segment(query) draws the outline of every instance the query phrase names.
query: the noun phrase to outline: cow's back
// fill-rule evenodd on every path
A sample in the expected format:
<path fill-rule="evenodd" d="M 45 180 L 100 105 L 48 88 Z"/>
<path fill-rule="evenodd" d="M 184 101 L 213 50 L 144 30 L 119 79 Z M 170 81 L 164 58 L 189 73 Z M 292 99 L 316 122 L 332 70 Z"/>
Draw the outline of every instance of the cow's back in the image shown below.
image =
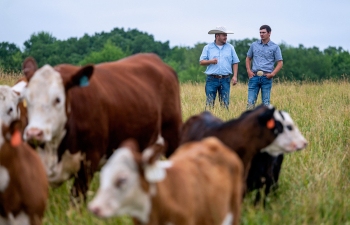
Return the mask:
<path fill-rule="evenodd" d="M 205 137 L 207 137 L 211 130 L 215 127 L 217 127 L 223 123 L 224 122 L 220 119 L 214 116 L 209 112 L 202 112 L 201 114 L 190 117 L 183 125 L 181 130 L 181 134 L 180 145 L 191 141 L 199 141 L 203 139 Z"/>
<path fill-rule="evenodd" d="M 104 63 L 96 65 L 94 68 L 93 76 L 91 77 L 89 86 L 80 88 L 72 88 L 68 93 L 70 100 L 71 111 L 68 125 L 73 128 L 69 131 L 79 138 L 79 142 L 71 144 L 77 149 L 86 148 L 97 142 L 101 145 L 100 149 L 108 148 L 110 150 L 119 146 L 121 142 L 127 138 L 132 137 L 138 140 L 142 150 L 150 144 L 155 142 L 159 133 L 163 122 L 167 120 L 167 117 L 176 118 L 179 124 L 179 130 L 182 122 L 179 92 L 179 86 L 176 74 L 170 67 L 163 63 L 159 57 L 153 54 L 139 54 L 114 62 Z M 58 70 L 65 71 L 65 66 L 72 67 L 69 65 L 60 65 Z"/>

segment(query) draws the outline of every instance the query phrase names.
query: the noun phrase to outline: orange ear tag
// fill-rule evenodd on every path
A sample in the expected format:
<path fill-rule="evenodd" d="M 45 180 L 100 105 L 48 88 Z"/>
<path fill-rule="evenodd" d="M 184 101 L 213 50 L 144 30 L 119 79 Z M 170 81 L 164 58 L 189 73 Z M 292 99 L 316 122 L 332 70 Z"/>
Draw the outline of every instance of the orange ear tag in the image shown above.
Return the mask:
<path fill-rule="evenodd" d="M 266 126 L 267 124 L 267 128 L 272 129 L 275 127 L 275 123 L 274 119 L 271 119 L 268 121 L 267 122 Z"/>
<path fill-rule="evenodd" d="M 22 140 L 21 133 L 17 130 L 16 129 L 11 138 L 11 145 L 12 147 L 16 147 L 20 145 L 22 142 Z"/>

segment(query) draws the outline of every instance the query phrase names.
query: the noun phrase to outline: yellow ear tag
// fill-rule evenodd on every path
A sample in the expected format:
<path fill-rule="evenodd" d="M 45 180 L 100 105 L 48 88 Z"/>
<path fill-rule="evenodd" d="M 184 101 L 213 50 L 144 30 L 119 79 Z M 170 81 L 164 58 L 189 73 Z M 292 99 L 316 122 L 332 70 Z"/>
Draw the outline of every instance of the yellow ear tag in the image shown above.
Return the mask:
<path fill-rule="evenodd" d="M 27 103 L 25 99 L 23 99 L 23 105 L 26 109 L 27 106 Z"/>

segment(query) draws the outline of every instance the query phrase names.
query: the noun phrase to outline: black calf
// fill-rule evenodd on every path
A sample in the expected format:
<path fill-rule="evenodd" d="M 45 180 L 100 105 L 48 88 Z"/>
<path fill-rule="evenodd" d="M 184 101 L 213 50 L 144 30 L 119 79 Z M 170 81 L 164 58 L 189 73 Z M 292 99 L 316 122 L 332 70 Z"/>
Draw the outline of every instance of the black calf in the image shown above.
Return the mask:
<path fill-rule="evenodd" d="M 271 189 L 271 188 L 275 189 L 279 186 L 277 184 L 284 156 L 282 154 L 276 157 L 272 156 L 265 152 L 259 153 L 255 155 L 252 161 L 247 180 L 247 187 L 248 191 L 252 191 L 258 189 L 257 196 L 256 194 L 255 204 L 259 203 L 261 196 L 260 191 L 265 185 L 265 197 L 263 200 L 265 206 L 265 200 Z"/>

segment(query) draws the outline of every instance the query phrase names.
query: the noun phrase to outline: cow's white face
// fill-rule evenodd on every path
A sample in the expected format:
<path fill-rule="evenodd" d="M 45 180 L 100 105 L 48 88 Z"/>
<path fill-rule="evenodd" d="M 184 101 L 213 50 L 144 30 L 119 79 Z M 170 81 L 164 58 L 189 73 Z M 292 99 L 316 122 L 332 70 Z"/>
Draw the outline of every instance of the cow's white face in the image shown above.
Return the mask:
<path fill-rule="evenodd" d="M 17 106 L 20 98 L 18 94 L 17 94 L 8 86 L 4 85 L 0 85 L 0 119 L 1 117 L 3 123 L 8 126 L 13 120 L 19 119 L 20 115 L 20 112 Z"/>
<path fill-rule="evenodd" d="M 134 159 L 133 155 L 130 149 L 124 147 L 115 151 L 101 171 L 100 178 L 100 185 L 97 194 L 93 200 L 89 205 L 89 209 L 95 214 L 100 217 L 107 217 L 124 215 L 128 215 L 137 218 L 141 221 L 146 223 L 148 220 L 151 207 L 151 202 L 149 194 L 144 191 L 141 185 L 140 175 L 138 166 Z"/>
<path fill-rule="evenodd" d="M 29 141 L 35 139 L 40 143 L 51 141 L 53 138 L 60 137 L 62 132 L 64 132 L 64 128 L 67 121 L 67 118 L 65 106 L 66 99 L 65 92 L 65 88 L 60 74 L 48 65 L 46 65 L 39 69 L 38 69 L 30 80 L 26 89 L 24 92 L 24 96 L 27 101 L 28 117 L 29 123 L 24 132 L 24 139 Z"/>
<path fill-rule="evenodd" d="M 307 141 L 306 140 L 295 125 L 292 119 L 288 113 L 283 111 L 280 111 L 276 110 L 274 114 L 275 120 L 280 122 L 282 124 L 283 128 L 283 132 L 279 134 L 272 144 L 263 149 L 262 152 L 266 152 L 274 156 L 285 153 L 288 153 L 304 149 L 307 145 Z"/>

